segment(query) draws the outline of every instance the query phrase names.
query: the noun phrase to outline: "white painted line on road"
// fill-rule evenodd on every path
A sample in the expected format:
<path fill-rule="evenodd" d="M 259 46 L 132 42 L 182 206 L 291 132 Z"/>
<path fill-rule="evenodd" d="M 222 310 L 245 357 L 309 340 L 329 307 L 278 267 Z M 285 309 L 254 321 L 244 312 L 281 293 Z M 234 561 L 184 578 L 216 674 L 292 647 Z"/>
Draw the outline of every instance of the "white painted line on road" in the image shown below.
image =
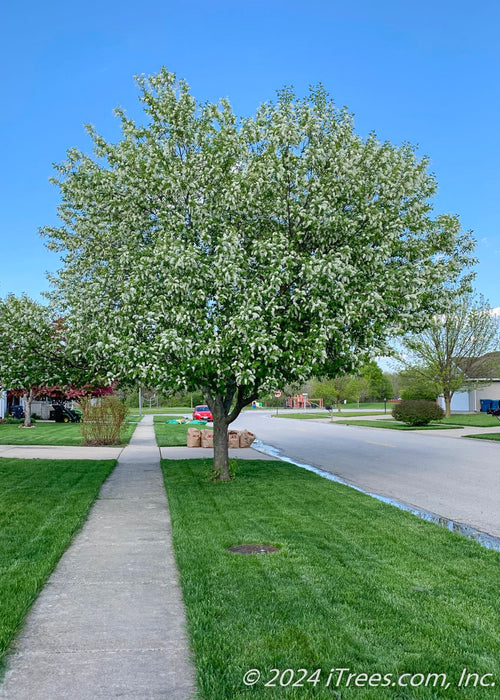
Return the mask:
<path fill-rule="evenodd" d="M 395 447 L 397 446 L 389 444 L 380 442 L 368 441 L 364 440 L 365 444 L 379 445 L 381 446 L 393 448 L 397 448 Z"/>

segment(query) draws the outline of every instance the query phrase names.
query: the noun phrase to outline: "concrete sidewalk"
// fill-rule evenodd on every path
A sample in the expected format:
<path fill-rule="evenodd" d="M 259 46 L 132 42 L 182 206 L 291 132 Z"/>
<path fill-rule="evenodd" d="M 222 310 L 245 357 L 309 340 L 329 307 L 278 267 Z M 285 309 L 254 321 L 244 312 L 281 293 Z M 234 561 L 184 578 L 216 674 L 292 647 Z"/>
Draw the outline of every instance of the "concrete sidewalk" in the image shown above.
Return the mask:
<path fill-rule="evenodd" d="M 152 416 L 146 416 L 136 430 L 130 444 L 122 451 L 116 469 L 104 485 L 85 525 L 63 557 L 34 606 L 8 660 L 8 669 L 0 689 L 0 697 L 18 700 L 91 700 L 125 697 L 134 700 L 185 700 L 195 694 L 194 672 L 190 662 L 183 605 L 171 540 L 170 519 L 154 435 Z"/>

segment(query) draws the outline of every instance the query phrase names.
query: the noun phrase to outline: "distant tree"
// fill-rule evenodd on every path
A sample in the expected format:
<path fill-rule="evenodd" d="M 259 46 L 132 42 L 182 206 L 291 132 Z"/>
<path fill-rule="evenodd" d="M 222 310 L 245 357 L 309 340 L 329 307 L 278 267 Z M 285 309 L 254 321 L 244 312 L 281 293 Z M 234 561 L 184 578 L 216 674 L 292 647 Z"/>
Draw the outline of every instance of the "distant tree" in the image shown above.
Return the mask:
<path fill-rule="evenodd" d="M 186 84 L 164 69 L 156 76 L 138 78 L 146 119 L 139 125 L 118 109 L 123 137 L 112 144 L 89 128 L 95 146 L 94 157 L 70 149 L 67 161 L 58 167 L 62 226 L 45 228 L 50 247 L 61 254 L 64 263 L 55 281 L 54 299 L 71 322 L 71 342 L 94 353 L 96 367 L 106 362 L 109 378 L 181 392 L 201 389 L 214 417 L 214 476 L 229 480 L 227 427 L 260 393 L 314 376 L 332 377 L 352 372 L 368 355 L 385 350 L 387 337 L 421 327 L 425 317 L 439 309 L 442 283 L 457 276 L 469 260 L 473 242 L 453 216 L 433 216 L 431 201 L 437 187 L 426 160 L 418 160 L 412 147 L 381 143 L 373 134 L 364 139 L 355 133 L 351 116 L 336 107 L 321 85 L 299 100 L 289 88 L 279 92 L 277 102 L 265 102 L 253 117 L 239 121 L 226 99 L 217 104 L 197 103 Z"/>
<path fill-rule="evenodd" d="M 413 375 L 433 384 L 436 392 L 444 396 L 445 416 L 451 416 L 451 400 L 455 392 L 472 385 L 471 379 L 488 376 L 491 359 L 486 355 L 499 348 L 499 326 L 497 318 L 492 314 L 488 303 L 481 297 L 477 297 L 472 294 L 461 294 L 449 298 L 447 313 L 434 316 L 426 330 L 408 335 L 403 341 L 403 350 L 406 354 L 403 360 L 404 367 L 412 367 Z"/>
<path fill-rule="evenodd" d="M 341 412 L 341 404 L 345 401 L 353 398 L 353 377 L 348 375 L 341 375 L 330 379 L 317 380 L 312 383 L 312 392 L 316 398 L 323 398 L 326 403 L 336 404 L 338 412 Z"/>
<path fill-rule="evenodd" d="M 371 360 L 364 365 L 361 369 L 361 376 L 367 380 L 369 384 L 369 397 L 376 400 L 382 400 L 385 398 L 391 398 L 393 394 L 393 388 L 392 383 L 387 375 L 384 374 L 382 370 L 374 360 Z"/>
<path fill-rule="evenodd" d="M 351 378 L 351 387 L 350 391 L 351 395 L 358 405 L 358 409 L 360 406 L 360 402 L 366 400 L 370 395 L 371 388 L 370 381 L 366 377 L 360 376 L 356 376 Z"/>
<path fill-rule="evenodd" d="M 399 373 L 399 384 L 400 390 L 399 395 L 404 400 L 436 400 L 439 392 L 434 381 L 425 376 L 427 372 L 422 372 L 423 368 L 410 366 Z"/>
<path fill-rule="evenodd" d="M 392 397 L 397 398 L 400 396 L 400 377 L 398 372 L 383 372 L 390 382 L 392 387 Z"/>

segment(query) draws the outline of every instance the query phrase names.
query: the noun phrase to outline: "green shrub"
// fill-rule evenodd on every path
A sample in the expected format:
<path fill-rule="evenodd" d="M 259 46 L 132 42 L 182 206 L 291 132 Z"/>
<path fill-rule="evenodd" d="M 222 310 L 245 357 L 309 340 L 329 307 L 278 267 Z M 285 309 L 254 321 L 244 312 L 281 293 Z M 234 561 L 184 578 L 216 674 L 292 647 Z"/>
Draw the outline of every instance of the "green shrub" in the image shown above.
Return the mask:
<path fill-rule="evenodd" d="M 444 415 L 443 409 L 434 402 L 426 400 L 402 400 L 399 404 L 395 405 L 392 411 L 392 415 L 395 420 L 401 421 L 411 426 L 422 426 L 427 424 L 434 420 L 441 420 Z"/>
<path fill-rule="evenodd" d="M 114 395 L 97 398 L 85 397 L 79 400 L 82 412 L 82 422 L 80 425 L 84 439 L 85 445 L 114 445 L 119 443 L 120 435 L 120 431 L 128 411 L 127 407 L 124 402 Z"/>

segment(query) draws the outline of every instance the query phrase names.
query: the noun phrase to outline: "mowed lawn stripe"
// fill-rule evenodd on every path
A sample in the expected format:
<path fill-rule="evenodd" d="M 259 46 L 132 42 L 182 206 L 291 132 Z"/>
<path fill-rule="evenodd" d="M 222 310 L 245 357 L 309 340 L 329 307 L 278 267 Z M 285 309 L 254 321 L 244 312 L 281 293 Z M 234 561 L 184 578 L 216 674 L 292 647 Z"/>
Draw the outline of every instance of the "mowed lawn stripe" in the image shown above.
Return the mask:
<path fill-rule="evenodd" d="M 154 417 L 154 427 L 156 440 L 159 447 L 186 446 L 187 442 L 187 432 L 190 427 L 201 429 L 210 429 L 212 426 L 195 424 L 190 425 L 186 423 L 184 424 L 167 423 L 167 421 L 180 418 L 180 416 L 173 415 L 169 416 Z"/>
<path fill-rule="evenodd" d="M 452 430 L 462 428 L 458 425 L 443 424 L 436 422 L 432 422 L 426 425 L 420 426 L 412 426 L 390 419 L 377 419 L 373 420 L 337 420 L 332 422 L 344 425 L 352 425 L 362 427 L 364 427 L 409 431 L 422 430 Z"/>
<path fill-rule="evenodd" d="M 24 617 L 76 532 L 85 520 L 102 484 L 114 468 L 116 461 L 11 459 L 0 458 L 0 663 Z"/>
<path fill-rule="evenodd" d="M 360 673 L 446 673 L 457 682 L 464 667 L 476 672 L 500 674 L 500 619 L 497 602 L 500 555 L 453 533 L 311 473 L 281 462 L 241 461 L 236 481 L 224 484 L 205 481 L 209 460 L 162 460 L 172 517 L 174 544 L 180 570 L 201 697 L 213 700 L 246 697 L 332 697 L 332 688 L 308 684 L 305 688 L 264 687 L 262 682 L 247 690 L 242 681 L 244 671 L 255 667 L 264 673 L 271 668 L 322 668 L 324 681 L 332 668 L 347 667 Z M 464 697 L 456 689 L 420 688 L 397 689 L 396 698 Z M 264 543 L 280 547 L 279 554 L 242 556 L 225 551 L 232 544 Z M 387 698 L 391 690 L 375 688 L 341 688 L 342 698 Z M 484 690 L 469 688 L 467 698 L 483 697 Z"/>
<path fill-rule="evenodd" d="M 66 446 L 80 446 L 84 445 L 82 433 L 79 424 L 75 423 L 51 423 L 37 422 L 33 428 L 24 428 L 14 424 L 0 424 L 0 445 L 43 445 Z M 127 422 L 122 426 L 121 435 L 121 444 L 128 443 L 137 425 L 136 422 Z"/>

